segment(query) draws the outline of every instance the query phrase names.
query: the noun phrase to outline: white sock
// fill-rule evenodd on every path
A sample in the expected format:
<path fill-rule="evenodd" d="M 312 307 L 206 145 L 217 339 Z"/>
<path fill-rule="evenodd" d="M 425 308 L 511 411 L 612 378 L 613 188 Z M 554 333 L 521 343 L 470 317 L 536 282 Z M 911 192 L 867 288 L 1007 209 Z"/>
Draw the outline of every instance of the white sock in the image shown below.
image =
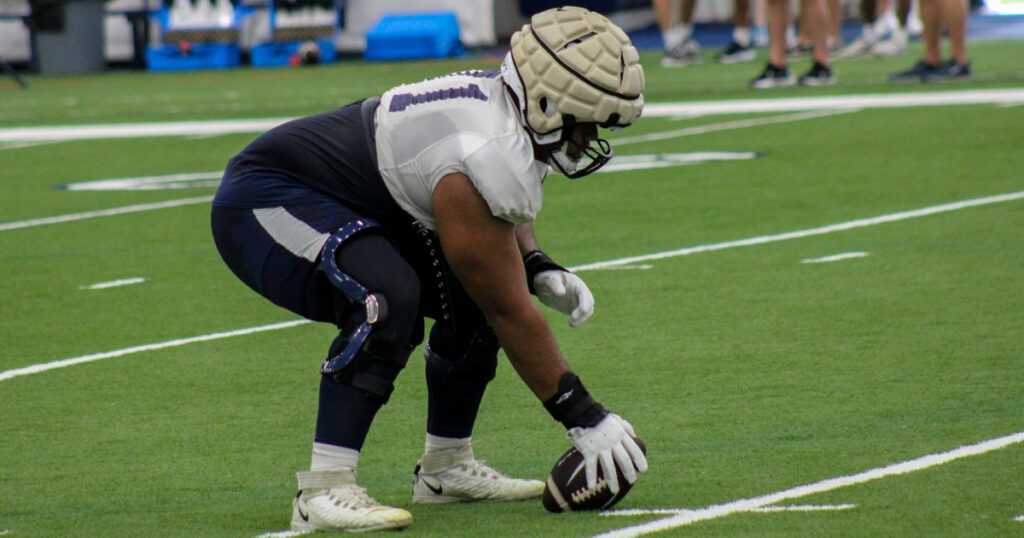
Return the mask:
<path fill-rule="evenodd" d="M 876 33 L 874 25 L 870 24 L 865 24 L 862 26 L 861 35 L 862 39 L 868 42 L 876 42 Z"/>
<path fill-rule="evenodd" d="M 677 24 L 668 30 L 662 32 L 665 48 L 665 50 L 670 50 L 678 46 L 691 37 L 692 33 L 692 24 Z"/>
<path fill-rule="evenodd" d="M 674 26 L 668 30 L 662 31 L 662 35 L 664 43 L 664 49 L 668 51 L 682 43 L 683 39 L 681 31 L 678 26 Z"/>
<path fill-rule="evenodd" d="M 893 11 L 890 10 L 880 15 L 879 15 L 875 23 L 875 30 L 877 35 L 882 36 L 887 35 L 899 27 L 898 21 Z"/>
<path fill-rule="evenodd" d="M 311 470 L 327 470 L 345 468 L 357 469 L 358 461 L 360 452 L 354 449 L 322 443 L 315 442 L 313 446 L 311 465 Z"/>
<path fill-rule="evenodd" d="M 734 27 L 733 32 L 733 41 L 739 45 L 745 47 L 750 47 L 751 43 L 751 33 L 749 27 Z"/>
<path fill-rule="evenodd" d="M 769 40 L 767 28 L 765 25 L 756 25 L 753 32 L 753 44 L 758 47 L 767 47 L 769 44 Z"/>
<path fill-rule="evenodd" d="M 430 452 L 448 449 L 456 449 L 464 447 L 470 444 L 471 440 L 471 437 L 461 438 L 452 438 L 435 436 L 431 434 L 426 433 L 425 452 Z"/>
<path fill-rule="evenodd" d="M 677 26 L 680 28 L 682 39 L 682 41 L 686 41 L 692 37 L 693 24 L 682 24 L 682 23 Z"/>

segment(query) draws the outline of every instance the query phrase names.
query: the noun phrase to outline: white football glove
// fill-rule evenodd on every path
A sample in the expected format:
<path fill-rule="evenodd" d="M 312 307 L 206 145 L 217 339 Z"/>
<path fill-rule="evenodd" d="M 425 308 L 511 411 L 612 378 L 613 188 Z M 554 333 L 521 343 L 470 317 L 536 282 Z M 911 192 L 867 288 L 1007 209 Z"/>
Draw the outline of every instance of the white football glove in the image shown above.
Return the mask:
<path fill-rule="evenodd" d="M 597 466 L 600 465 L 612 493 L 618 493 L 619 487 L 616 465 L 621 469 L 626 480 L 631 484 L 637 480 L 637 470 L 641 473 L 646 471 L 648 467 L 646 457 L 632 437 L 635 433 L 632 426 L 617 414 L 609 413 L 603 420 L 593 427 L 575 427 L 569 430 L 567 435 L 571 439 L 584 458 L 588 489 L 595 488 L 597 481 Z"/>
<path fill-rule="evenodd" d="M 533 285 L 537 296 L 543 304 L 570 316 L 569 326 L 577 327 L 587 320 L 594 312 L 594 299 L 593 295 L 582 279 L 571 273 L 559 270 L 547 270 L 539 273 L 534 277 Z"/>

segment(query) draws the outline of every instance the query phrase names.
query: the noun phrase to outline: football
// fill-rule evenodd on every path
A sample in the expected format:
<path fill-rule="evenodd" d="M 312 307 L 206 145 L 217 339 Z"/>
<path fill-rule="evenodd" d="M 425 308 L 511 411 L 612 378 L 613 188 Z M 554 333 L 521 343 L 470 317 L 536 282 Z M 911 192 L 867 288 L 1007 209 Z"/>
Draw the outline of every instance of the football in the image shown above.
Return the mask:
<path fill-rule="evenodd" d="M 552 469 L 547 479 L 542 498 L 543 506 L 550 512 L 601 510 L 609 508 L 624 498 L 632 486 L 626 480 L 621 470 L 616 467 L 620 489 L 617 494 L 612 494 L 599 465 L 596 486 L 588 490 L 583 455 L 573 446 L 561 456 Z M 646 447 L 640 439 L 633 438 L 646 456 Z"/>

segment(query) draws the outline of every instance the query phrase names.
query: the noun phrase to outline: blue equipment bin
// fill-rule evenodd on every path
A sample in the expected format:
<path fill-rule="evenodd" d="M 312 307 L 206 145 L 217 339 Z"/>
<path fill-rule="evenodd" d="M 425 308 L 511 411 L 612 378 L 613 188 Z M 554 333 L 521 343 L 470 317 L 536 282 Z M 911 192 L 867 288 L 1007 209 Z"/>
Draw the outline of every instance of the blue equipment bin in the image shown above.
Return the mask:
<path fill-rule="evenodd" d="M 426 13 L 391 15 L 384 16 L 366 35 L 366 46 L 365 57 L 369 60 L 393 60 L 450 57 L 463 55 L 463 49 L 460 39 L 459 27 L 455 14 L 450 12 Z"/>
<path fill-rule="evenodd" d="M 205 43 L 195 43 L 187 54 L 177 45 L 149 46 L 146 51 L 146 58 L 148 69 L 154 71 L 174 71 L 230 68 L 238 66 L 241 61 L 241 52 L 239 46 L 235 44 Z"/>
<path fill-rule="evenodd" d="M 297 55 L 299 48 L 304 42 L 293 41 L 286 42 L 269 42 L 254 46 L 250 49 L 250 61 L 253 67 L 274 67 L 290 65 L 293 57 Z M 313 41 L 320 49 L 320 64 L 337 62 L 338 55 L 333 41 L 329 39 Z"/>

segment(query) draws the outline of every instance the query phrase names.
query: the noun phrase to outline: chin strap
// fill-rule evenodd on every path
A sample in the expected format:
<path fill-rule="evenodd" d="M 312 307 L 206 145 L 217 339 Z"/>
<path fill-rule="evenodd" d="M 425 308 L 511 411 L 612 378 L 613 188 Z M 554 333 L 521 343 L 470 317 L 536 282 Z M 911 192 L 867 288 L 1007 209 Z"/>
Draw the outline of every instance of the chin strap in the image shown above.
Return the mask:
<path fill-rule="evenodd" d="M 570 139 L 578 123 L 573 115 L 564 115 L 560 138 L 557 143 L 542 146 L 548 154 L 548 164 L 570 179 L 574 179 L 588 175 L 603 167 L 612 157 L 612 150 L 608 141 L 598 137 L 580 150 L 580 158 L 575 160 L 569 157 L 567 152 L 569 143 L 575 143 Z M 586 165 L 579 167 L 585 160 L 589 160 Z"/>
<path fill-rule="evenodd" d="M 576 179 L 595 172 L 609 162 L 612 157 L 612 150 L 608 141 L 604 139 L 595 139 L 592 144 L 589 144 L 581 150 L 582 155 L 580 160 L 572 160 L 564 151 L 568 142 L 562 142 L 556 150 L 549 150 L 549 156 L 548 163 L 554 167 L 561 173 L 571 179 Z M 584 161 L 583 156 L 591 160 L 580 169 L 580 163 Z"/>

